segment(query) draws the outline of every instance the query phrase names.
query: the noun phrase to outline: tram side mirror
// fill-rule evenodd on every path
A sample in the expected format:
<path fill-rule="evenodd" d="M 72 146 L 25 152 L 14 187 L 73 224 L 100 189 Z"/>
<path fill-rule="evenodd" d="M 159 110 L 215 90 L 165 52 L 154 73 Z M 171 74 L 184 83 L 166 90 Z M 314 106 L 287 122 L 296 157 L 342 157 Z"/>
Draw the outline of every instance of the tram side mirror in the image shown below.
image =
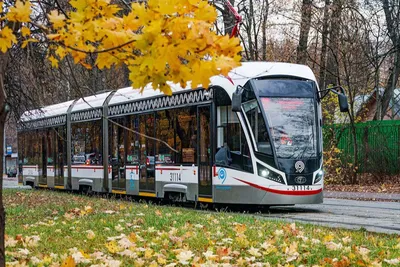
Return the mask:
<path fill-rule="evenodd" d="M 340 86 L 337 86 L 328 88 L 325 89 L 320 91 L 320 93 L 326 92 L 325 94 L 321 96 L 321 100 L 322 99 L 330 92 L 334 93 L 334 94 L 338 95 L 338 99 L 340 111 L 343 112 L 347 112 L 349 111 L 348 102 L 347 96 L 345 94 L 345 90 Z"/>
<path fill-rule="evenodd" d="M 236 90 L 232 95 L 232 111 L 235 112 L 239 112 L 241 111 L 242 95 L 243 91 L 243 87 L 239 85 Z"/>
<path fill-rule="evenodd" d="M 347 96 L 345 94 L 339 93 L 338 96 L 338 100 L 341 113 L 342 112 L 348 112 L 349 110 Z"/>

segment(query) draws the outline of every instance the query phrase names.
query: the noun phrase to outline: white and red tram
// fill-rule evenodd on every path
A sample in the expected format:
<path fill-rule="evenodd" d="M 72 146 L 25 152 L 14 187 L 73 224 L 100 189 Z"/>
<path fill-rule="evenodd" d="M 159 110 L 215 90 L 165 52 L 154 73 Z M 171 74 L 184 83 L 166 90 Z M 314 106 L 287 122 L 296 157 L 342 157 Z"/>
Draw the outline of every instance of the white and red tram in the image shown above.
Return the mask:
<path fill-rule="evenodd" d="M 212 77 L 208 90 L 174 87 L 173 96 L 167 96 L 148 87 L 141 93 L 131 88 L 125 88 L 46 107 L 39 110 L 27 111 L 21 116 L 18 135 L 20 162 L 19 182 L 27 185 L 72 190 L 87 190 L 159 198 L 171 198 L 175 200 L 238 204 L 281 205 L 308 203 L 321 203 L 323 199 L 323 176 L 321 95 L 314 75 L 308 66 L 284 63 L 247 62 L 229 74 L 229 78 L 220 76 Z M 339 96 L 342 111 L 346 110 L 347 100 L 343 94 L 336 92 Z"/>

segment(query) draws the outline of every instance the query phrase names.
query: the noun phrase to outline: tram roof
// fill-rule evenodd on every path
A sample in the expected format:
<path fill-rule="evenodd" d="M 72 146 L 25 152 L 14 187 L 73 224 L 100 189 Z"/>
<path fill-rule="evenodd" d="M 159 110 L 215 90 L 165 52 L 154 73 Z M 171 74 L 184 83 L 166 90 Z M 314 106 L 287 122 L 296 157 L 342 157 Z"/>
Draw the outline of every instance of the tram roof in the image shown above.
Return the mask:
<path fill-rule="evenodd" d="M 292 76 L 316 81 L 314 74 L 308 66 L 288 63 L 268 62 L 243 62 L 241 66 L 232 70 L 229 74 L 229 78 L 233 81 L 234 85 L 226 77 L 220 76 L 213 76 L 210 81 L 210 86 L 219 86 L 225 89 L 230 97 L 236 89 L 237 85 L 244 85 L 250 79 L 259 77 L 276 76 Z M 107 92 L 78 99 L 74 104 L 74 100 L 44 107 L 43 108 L 25 112 L 21 117 L 21 121 L 29 121 L 67 114 L 69 106 L 73 105 L 71 113 L 100 107 L 104 105 L 105 101 L 112 92 Z M 110 100 L 108 105 L 114 105 L 120 103 L 135 101 L 140 99 L 152 97 L 163 94 L 158 90 L 153 90 L 150 84 L 144 88 L 142 93 L 137 89 L 133 89 L 132 87 L 128 87 L 117 90 Z M 189 81 L 187 88 L 183 88 L 178 84 L 169 83 L 174 93 L 184 90 L 190 90 L 191 86 Z"/>
<path fill-rule="evenodd" d="M 99 94 L 86 97 L 80 99 L 76 101 L 72 108 L 71 112 L 73 113 L 78 111 L 90 109 L 102 107 L 104 103 L 107 98 L 111 93 L 111 91 L 109 92 L 101 93 Z"/>
<path fill-rule="evenodd" d="M 65 102 L 56 104 L 37 109 L 24 112 L 20 119 L 21 121 L 25 121 L 41 119 L 55 116 L 63 114 L 66 114 L 69 108 L 74 101 L 75 100 L 73 100 Z"/>

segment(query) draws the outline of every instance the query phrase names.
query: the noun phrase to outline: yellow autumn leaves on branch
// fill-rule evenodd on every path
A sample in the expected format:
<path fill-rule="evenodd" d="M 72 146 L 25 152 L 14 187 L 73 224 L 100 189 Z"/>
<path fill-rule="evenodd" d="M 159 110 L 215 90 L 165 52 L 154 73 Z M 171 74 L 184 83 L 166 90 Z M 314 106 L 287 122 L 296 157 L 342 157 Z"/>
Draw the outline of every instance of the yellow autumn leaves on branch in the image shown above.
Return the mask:
<path fill-rule="evenodd" d="M 212 29 L 217 16 L 216 9 L 204 0 L 150 0 L 144 3 L 132 3 L 129 9 L 124 9 L 114 4 L 110 4 L 110 0 L 70 0 L 71 7 L 69 11 L 62 11 L 54 10 L 46 14 L 47 24 L 38 25 L 30 20 L 31 3 L 27 1 L 16 0 L 15 6 L 0 11 L 6 13 L 0 20 L 7 22 L 0 32 L 0 51 L 4 53 L 18 42 L 25 46 L 27 42 L 39 40 L 30 39 L 27 25 L 38 28 L 45 33 L 49 46 L 48 57 L 53 67 L 58 67 L 58 62 L 69 55 L 73 57 L 75 63 L 92 68 L 87 56 L 96 54 L 95 66 L 101 69 L 125 64 L 130 72 L 129 77 L 134 88 L 142 88 L 151 82 L 154 89 L 158 88 L 166 94 L 173 93 L 167 82 L 179 83 L 182 87 L 186 87 L 188 80 L 192 82 L 190 87 L 208 86 L 210 77 L 221 74 L 226 76 L 232 68 L 240 65 L 240 56 L 241 48 L 238 38 L 217 35 Z M 22 26 L 16 31 L 12 26 L 13 22 L 20 22 Z"/>

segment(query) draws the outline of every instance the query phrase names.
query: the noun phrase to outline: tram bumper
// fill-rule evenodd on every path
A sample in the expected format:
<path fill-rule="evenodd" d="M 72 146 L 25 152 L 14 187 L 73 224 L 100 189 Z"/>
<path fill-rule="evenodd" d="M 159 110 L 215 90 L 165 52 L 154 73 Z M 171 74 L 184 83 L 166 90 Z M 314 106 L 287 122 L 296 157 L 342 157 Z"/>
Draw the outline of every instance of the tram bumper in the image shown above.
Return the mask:
<path fill-rule="evenodd" d="M 256 205 L 263 205 L 267 206 L 278 205 L 311 204 L 318 204 L 323 202 L 323 193 L 322 186 L 309 186 L 310 190 L 295 190 L 290 186 L 283 185 L 265 186 L 251 184 L 251 186 L 245 185 L 237 186 L 231 186 L 227 185 L 223 186 L 215 186 L 214 189 L 215 194 L 214 197 L 214 202 L 219 203 L 243 204 Z"/>
<path fill-rule="evenodd" d="M 260 205 L 282 205 L 305 204 L 316 204 L 323 203 L 323 193 L 322 186 L 309 186 L 305 191 L 303 188 L 299 189 L 294 188 L 284 185 L 282 186 L 272 186 L 268 188 L 266 193 L 261 201 Z"/>

